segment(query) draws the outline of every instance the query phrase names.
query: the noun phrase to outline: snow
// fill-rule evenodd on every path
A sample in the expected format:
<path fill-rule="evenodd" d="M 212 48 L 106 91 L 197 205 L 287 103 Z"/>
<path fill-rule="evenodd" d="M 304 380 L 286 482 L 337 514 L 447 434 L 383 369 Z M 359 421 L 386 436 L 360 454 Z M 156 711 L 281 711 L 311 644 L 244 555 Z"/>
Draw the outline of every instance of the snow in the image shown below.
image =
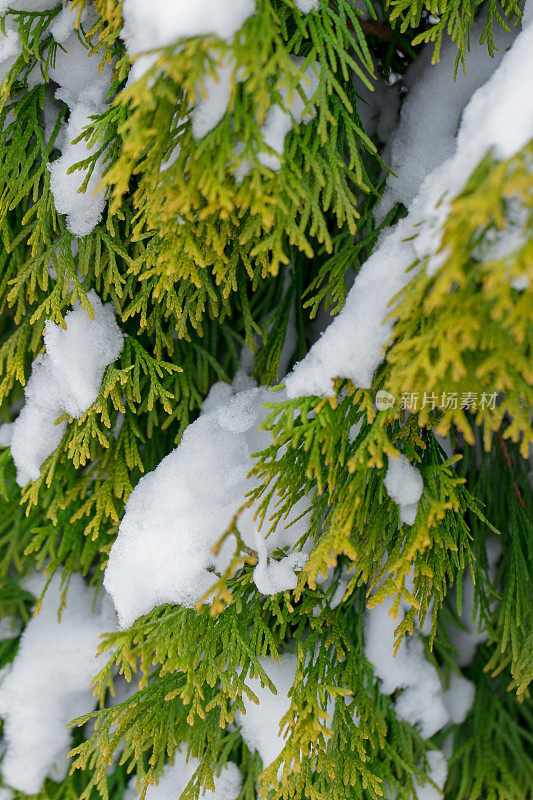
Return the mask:
<path fill-rule="evenodd" d="M 162 460 L 156 469 L 141 479 L 128 500 L 117 538 L 112 546 L 103 584 L 114 599 L 121 627 L 127 627 L 138 617 L 164 603 L 176 603 L 192 608 L 216 581 L 213 570 L 220 574 L 228 567 L 236 547 L 235 536 L 228 536 L 216 556 L 212 551 L 245 501 L 246 494 L 257 484 L 246 476 L 254 464 L 251 456 L 271 443 L 270 434 L 258 428 L 269 412 L 262 405 L 274 399 L 267 388 L 246 389 L 235 394 L 227 384 L 215 384 L 205 402 L 203 414 L 187 428 L 178 447 Z M 300 569 L 307 557 L 305 553 L 290 553 L 279 561 L 272 559 L 272 552 L 281 547 L 293 548 L 306 531 L 308 522 L 306 516 L 296 519 L 308 509 L 309 501 L 305 498 L 294 505 L 288 518 L 280 522 L 274 531 L 266 537 L 267 523 L 260 532 L 254 508 L 244 509 L 236 524 L 244 543 L 258 554 L 259 562 L 254 572 L 254 579 L 261 593 L 270 594 L 294 588 L 298 579 L 294 571 Z M 235 380 L 242 381 L 244 375 L 238 373 Z M 278 392 L 275 399 L 283 399 Z"/>
<path fill-rule="evenodd" d="M 432 750 L 427 753 L 427 759 L 429 768 L 427 774 L 429 779 L 435 783 L 438 789 L 428 782 L 422 785 L 415 780 L 416 800 L 442 800 L 442 793 L 446 780 L 448 768 L 447 761 L 443 753 L 438 750 Z"/>
<path fill-rule="evenodd" d="M 463 110 L 477 88 L 485 82 L 499 65 L 507 47 L 512 43 L 516 35 L 515 27 L 509 33 L 495 25 L 494 39 L 497 50 L 491 59 L 486 47 L 474 46 L 466 56 L 465 73 L 460 66 L 454 83 L 453 78 L 458 48 L 451 38 L 444 37 L 438 64 L 431 64 L 434 47 L 432 43 L 425 47 L 423 53 L 410 67 L 404 79 L 409 92 L 402 106 L 399 125 L 392 135 L 390 151 L 386 148 L 383 159 L 394 169 L 395 175 L 390 175 L 376 214 L 380 222 L 396 202 L 402 202 L 407 207 L 415 197 L 425 177 L 454 153 L 459 125 Z M 471 41 L 478 43 L 486 20 L 484 16 L 472 26 Z"/>
<path fill-rule="evenodd" d="M 506 224 L 504 228 L 500 229 L 496 227 L 489 228 L 473 252 L 474 256 L 485 262 L 505 259 L 524 246 L 528 242 L 529 226 L 529 217 L 528 210 L 522 202 L 516 197 L 510 197 L 505 204 L 505 212 Z"/>
<path fill-rule="evenodd" d="M 356 278 L 341 312 L 332 322 L 302 361 L 298 363 L 285 381 L 288 398 L 314 394 L 326 396 L 334 393 L 333 379 L 338 376 L 348 377 L 359 387 L 370 388 L 374 372 L 382 357 L 383 350 L 392 332 L 393 323 L 390 319 L 384 322 L 390 310 L 389 304 L 394 296 L 403 288 L 409 277 L 405 272 L 415 259 L 413 243 L 405 240 L 411 233 L 410 226 L 405 218 L 390 232 L 380 236 L 376 250 L 365 263 Z"/>
<path fill-rule="evenodd" d="M 462 591 L 462 603 L 460 619 L 465 631 L 450 622 L 448 629 L 451 644 L 458 650 L 457 663 L 461 668 L 470 664 L 478 646 L 488 640 L 488 633 L 482 624 L 478 608 L 474 614 L 475 607 L 474 586 L 471 575 L 466 575 L 463 580 Z M 496 566 L 501 554 L 501 548 L 499 542 L 494 536 L 487 540 L 488 580 L 493 583 L 496 572 Z"/>
<path fill-rule="evenodd" d="M 16 617 L 10 616 L 6 616 L 0 619 L 0 640 L 10 639 L 16 637 L 20 634 L 21 626 L 20 621 Z"/>
<path fill-rule="evenodd" d="M 64 123 L 56 144 L 62 155 L 49 165 L 50 185 L 57 211 L 66 215 L 67 229 L 79 237 L 90 233 L 101 219 L 105 205 L 105 197 L 103 191 L 96 192 L 101 182 L 104 165 L 101 155 L 97 160 L 84 192 L 78 192 L 85 179 L 86 168 L 68 173 L 69 167 L 88 158 L 100 145 L 96 141 L 90 148 L 85 138 L 76 144 L 72 143 L 91 122 L 91 118 L 102 114 L 106 110 L 105 101 L 112 82 L 112 67 L 107 63 L 101 66 L 98 55 L 89 56 L 89 48 L 80 41 L 76 28 L 79 10 L 71 5 L 64 6 L 50 28 L 51 35 L 62 45 L 57 50 L 54 62 L 49 69 L 49 78 L 59 85 L 54 96 L 69 105 L 70 113 L 68 121 Z M 86 28 L 90 28 L 97 17 L 92 11 L 85 9 L 80 18 Z M 36 84 L 42 81 L 39 65 L 30 78 L 30 83 Z"/>
<path fill-rule="evenodd" d="M 381 682 L 381 693 L 390 695 L 400 689 L 402 690 L 395 701 L 395 709 L 397 716 L 418 728 L 423 738 L 429 738 L 449 722 L 449 716 L 443 701 L 442 685 L 435 667 L 425 658 L 423 642 L 417 632 L 403 640 L 396 656 L 393 655 L 394 647 L 394 631 L 404 614 L 400 608 L 400 618 L 394 620 L 391 615 L 392 600 L 388 599 L 365 612 L 365 656 L 373 666 L 374 672 Z"/>
<path fill-rule="evenodd" d="M 101 220 L 105 204 L 105 196 L 102 190 L 95 194 L 101 181 L 103 170 L 103 162 L 101 156 L 97 160 L 84 192 L 78 192 L 85 178 L 85 170 L 76 170 L 69 174 L 68 169 L 75 164 L 90 157 L 92 151 L 99 146 L 96 142 L 91 149 L 85 139 L 74 144 L 73 142 L 91 122 L 91 117 L 100 113 L 97 108 L 78 103 L 72 111 L 65 131 L 65 141 L 62 147 L 62 155 L 48 166 L 50 174 L 50 185 L 57 211 L 66 215 L 67 229 L 78 237 L 88 235 Z"/>
<path fill-rule="evenodd" d="M 201 139 L 219 123 L 225 114 L 231 97 L 232 83 L 235 63 L 227 57 L 223 62 L 217 65 L 215 75 L 209 74 L 204 77 L 201 85 L 197 87 L 197 101 L 191 115 L 193 136 L 197 140 Z"/>
<path fill-rule="evenodd" d="M 24 10 L 30 12 L 41 12 L 53 9 L 58 5 L 58 0 L 0 0 L 0 14 L 4 14 L 8 9 L 17 10 Z"/>
<path fill-rule="evenodd" d="M 382 234 L 373 253 L 360 270 L 341 312 L 285 381 L 288 398 L 314 394 L 326 396 L 334 393 L 333 379 L 338 376 L 349 378 L 359 387 L 370 388 L 374 372 L 381 360 L 393 328 L 392 307 L 394 297 L 404 288 L 414 273 L 405 271 L 416 262 L 436 253 L 441 245 L 442 227 L 446 220 L 451 201 L 462 189 L 466 181 L 488 150 L 492 148 L 496 158 L 507 159 L 527 144 L 533 135 L 533 105 L 530 100 L 533 65 L 533 25 L 524 22 L 525 26 L 486 83 L 474 93 L 464 111 L 453 154 L 426 177 L 409 208 L 409 214 L 392 229 Z M 442 265 L 442 253 L 430 260 L 426 270 L 432 275 Z"/>
<path fill-rule="evenodd" d="M 360 81 L 357 82 L 357 112 L 361 120 L 363 129 L 368 136 L 377 135 L 380 141 L 387 143 L 397 122 L 400 105 L 400 86 L 399 82 L 391 85 L 382 79 L 376 78 L 371 90 Z"/>
<path fill-rule="evenodd" d="M 258 155 L 258 160 L 262 165 L 277 172 L 281 167 L 286 135 L 292 130 L 293 126 L 310 121 L 316 113 L 314 106 L 307 110 L 306 106 L 312 99 L 319 85 L 318 64 L 314 63 L 307 67 L 297 88 L 290 92 L 286 86 L 281 87 L 280 94 L 282 103 L 273 105 L 268 111 L 265 121 L 261 127 L 262 147 Z M 235 179 L 239 182 L 250 173 L 253 165 L 249 158 L 244 158 L 239 165 L 235 172 Z M 303 63 L 303 59 L 294 57 L 293 61 L 300 67 Z"/>
<path fill-rule="evenodd" d="M 235 34 L 255 11 L 255 0 L 168 0 L 153 0 L 149 3 L 144 0 L 124 0 L 123 8 L 124 26 L 122 34 L 129 55 L 134 56 L 141 53 L 171 45 L 181 38 L 214 34 L 221 39 L 231 41 Z"/>
<path fill-rule="evenodd" d="M 101 180 L 103 167 L 101 158 L 97 163 L 84 194 L 79 194 L 78 190 L 83 182 L 84 172 L 79 170 L 70 175 L 66 174 L 69 167 L 90 155 L 85 142 L 74 145 L 70 144 L 89 122 L 91 117 L 102 113 L 105 109 L 104 102 L 112 80 L 112 67 L 107 63 L 100 68 L 98 55 L 90 57 L 88 47 L 83 45 L 77 35 L 76 26 L 81 9 L 65 4 L 48 28 L 52 36 L 61 46 L 57 48 L 54 61 L 49 67 L 49 78 L 59 86 L 55 97 L 66 102 L 71 110 L 70 120 L 65 124 L 56 141 L 56 146 L 62 150 L 62 157 L 49 165 L 51 177 L 51 188 L 57 210 L 67 215 L 67 227 L 72 233 L 81 236 L 91 232 L 101 217 L 106 202 L 102 193 L 95 197 L 94 193 Z M 0 35 L 0 81 L 5 76 L 22 50 L 19 34 L 8 18 L 5 35 Z M 58 6 L 57 0 L 19 0 L 13 2 L 1 1 L 0 14 L 9 8 L 40 12 Z M 36 64 L 28 77 L 28 84 L 30 88 L 44 82 L 40 64 Z M 89 29 L 97 17 L 89 8 L 81 12 L 80 21 Z M 53 101 L 46 101 L 44 112 L 48 138 L 51 132 L 49 106 L 53 106 Z"/>
<path fill-rule="evenodd" d="M 280 732 L 280 722 L 289 709 L 290 701 L 288 694 L 294 683 L 297 665 L 296 655 L 287 653 L 280 656 L 280 663 L 265 659 L 260 662 L 262 667 L 276 688 L 277 692 L 275 695 L 267 686 L 262 686 L 259 678 L 247 679 L 247 684 L 257 697 L 258 705 L 243 694 L 245 713 L 237 711 L 234 722 L 240 726 L 244 741 L 252 753 L 257 750 L 262 760 L 264 769 L 271 764 L 280 754 L 286 742 Z"/>
<path fill-rule="evenodd" d="M 258 158 L 262 164 L 278 171 L 281 165 L 280 158 L 283 154 L 286 135 L 292 130 L 293 124 L 298 124 L 309 121 L 315 114 L 315 108 L 305 112 L 306 105 L 313 97 L 318 87 L 319 79 L 317 72 L 317 65 L 311 65 L 306 70 L 300 85 L 303 92 L 303 98 L 297 90 L 290 94 L 285 86 L 283 87 L 280 94 L 287 111 L 280 105 L 273 106 L 269 111 L 264 124 L 261 129 L 265 145 L 276 153 L 261 153 Z M 294 59 L 299 63 L 302 59 Z"/>
<path fill-rule="evenodd" d="M 148 788 L 144 800 L 178 800 L 201 762 L 198 758 L 191 756 L 186 761 L 186 750 L 184 746 L 183 751 L 176 750 L 174 754 L 174 763 L 166 766 L 157 784 Z M 228 761 L 223 767 L 219 775 L 214 778 L 214 791 L 204 791 L 199 796 L 205 800 L 235 800 L 239 794 L 242 782 L 241 775 L 236 765 Z M 139 796 L 135 787 L 136 778 L 132 778 L 125 791 L 123 800 L 138 800 Z"/>
<path fill-rule="evenodd" d="M 11 452 L 17 471 L 17 483 L 23 487 L 28 481 L 38 479 L 42 463 L 58 447 L 66 428 L 66 421 L 56 425 L 55 421 L 61 414 L 66 413 L 75 418 L 80 418 L 97 398 L 105 369 L 120 355 L 123 345 L 123 336 L 116 323 L 112 304 L 103 305 L 93 290 L 87 296 L 94 312 L 94 319 L 78 304 L 65 315 L 66 330 L 48 320 L 45 326 L 44 341 L 47 352 L 34 359 L 31 375 L 25 388 L 26 402 L 13 425 L 11 443 Z"/>
<path fill-rule="evenodd" d="M 75 0 L 71 0 L 71 3 L 65 2 L 59 13 L 52 22 L 49 27 L 49 31 L 55 41 L 63 45 L 68 40 L 72 33 L 76 28 L 79 20 L 79 24 L 83 26 L 85 30 L 89 30 L 96 19 L 96 15 L 90 14 L 88 5 L 81 9 L 73 4 Z M 58 49 L 56 57 L 62 52 Z M 93 61 L 99 61 L 95 57 Z"/>
<path fill-rule="evenodd" d="M 3 82 L 9 71 L 22 51 L 22 47 L 18 30 L 9 26 L 9 21 L 6 21 L 5 32 L 0 32 L 0 83 Z"/>
<path fill-rule="evenodd" d="M 450 679 L 449 687 L 443 692 L 443 701 L 452 724 L 459 724 L 463 722 L 473 705 L 475 697 L 475 685 L 464 677 L 452 672 Z"/>
<path fill-rule="evenodd" d="M 13 431 L 13 427 L 14 423 L 4 423 L 0 425 L 0 446 L 5 447 L 9 447 L 11 444 Z"/>
<path fill-rule="evenodd" d="M 73 718 L 91 709 L 95 702 L 90 685 L 91 680 L 104 665 L 107 656 L 95 657 L 101 634 L 116 628 L 116 617 L 108 597 L 100 594 L 93 612 L 94 593 L 77 573 L 71 576 L 67 596 L 67 602 L 59 622 L 57 613 L 61 603 L 61 577 L 56 574 L 49 585 L 39 614 L 30 620 L 22 635 L 18 652 L 0 685 L 0 711 L 7 748 L 0 766 L 4 782 L 24 793 L 38 793 L 45 778 L 63 779 L 68 767 L 67 754 L 71 746 L 71 731 L 66 727 Z M 25 588 L 36 596 L 40 595 L 45 583 L 43 574 L 34 574 L 25 580 Z"/>
<path fill-rule="evenodd" d="M 384 482 L 385 488 L 389 496 L 399 506 L 401 523 L 410 525 L 414 524 L 418 507 L 418 503 L 423 491 L 423 481 L 419 470 L 411 464 L 403 454 L 399 454 L 397 459 L 389 458 L 388 466 Z"/>
<path fill-rule="evenodd" d="M 195 0 L 194 4 L 186 0 L 156 0 L 148 4 L 143 0 L 125 0 L 123 7 L 124 25 L 122 35 L 129 55 L 133 58 L 137 56 L 129 77 L 128 85 L 138 80 L 157 62 L 157 54 L 148 52 L 171 45 L 183 37 L 215 35 L 229 43 L 245 22 L 256 10 L 255 0 Z M 203 138 L 224 116 L 231 96 L 232 80 L 235 66 L 230 56 L 225 56 L 216 68 L 215 73 L 206 75 L 196 92 L 199 99 L 192 112 L 192 132 L 196 140 Z"/>
<path fill-rule="evenodd" d="M 99 66 L 100 62 L 97 54 L 89 57 L 88 47 L 82 44 L 75 30 L 72 30 L 67 39 L 61 43 L 67 53 L 58 47 L 54 63 L 49 69 L 49 77 L 58 84 L 60 89 L 55 95 L 67 103 L 71 110 L 75 110 L 76 106 L 81 103 L 94 109 L 93 113 L 100 113 L 104 108 L 104 101 L 112 81 L 112 67 L 106 62 L 100 71 Z"/>
<path fill-rule="evenodd" d="M 319 0 L 295 0 L 295 5 L 302 13 L 306 14 L 313 10 L 319 10 Z"/>

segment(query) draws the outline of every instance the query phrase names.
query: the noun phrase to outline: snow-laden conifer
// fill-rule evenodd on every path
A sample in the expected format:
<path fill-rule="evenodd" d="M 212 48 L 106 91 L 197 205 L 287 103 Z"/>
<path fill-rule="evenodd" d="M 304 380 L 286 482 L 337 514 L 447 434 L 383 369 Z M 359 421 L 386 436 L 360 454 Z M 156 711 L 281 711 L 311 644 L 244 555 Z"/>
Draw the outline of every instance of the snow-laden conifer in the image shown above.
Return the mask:
<path fill-rule="evenodd" d="M 531 478 L 533 191 L 533 17 L 530 0 L 420 0 L 0 0 L 0 307 L 0 639 L 0 800 L 200 800 L 530 800 L 533 783 L 530 688 L 533 671 L 533 574 Z"/>

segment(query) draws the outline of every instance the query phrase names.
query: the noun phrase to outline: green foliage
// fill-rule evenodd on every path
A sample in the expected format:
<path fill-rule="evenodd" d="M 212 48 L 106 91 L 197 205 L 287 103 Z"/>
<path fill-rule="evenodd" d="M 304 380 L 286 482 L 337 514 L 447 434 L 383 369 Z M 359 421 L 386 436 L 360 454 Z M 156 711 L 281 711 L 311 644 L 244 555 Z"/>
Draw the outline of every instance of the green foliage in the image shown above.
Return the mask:
<path fill-rule="evenodd" d="M 357 95 L 351 73 L 368 85 L 374 68 L 355 10 L 344 0 L 336 8 L 323 1 L 320 14 L 296 15 L 290 4 L 263 0 L 231 47 L 231 57 L 238 66 L 238 82 L 234 71 L 228 114 L 198 143 L 194 138 L 189 118 L 191 106 L 197 101 L 203 78 L 213 72 L 215 64 L 228 58 L 229 47 L 211 38 L 187 40 L 182 46 L 164 49 L 152 69 L 118 96 L 106 119 L 120 141 L 120 153 L 104 179 L 112 186 L 112 211 L 120 211 L 125 194 L 131 192 L 136 213 L 133 240 L 149 237 L 150 244 L 138 274 L 155 300 L 172 308 L 182 336 L 188 325 L 198 327 L 205 312 L 216 315 L 246 278 L 255 290 L 261 280 L 288 263 L 290 245 L 309 256 L 321 245 L 332 252 L 331 219 L 354 234 L 358 215 L 356 205 L 360 194 L 371 191 L 362 155 L 377 152 L 357 117 Z M 279 173 L 261 164 L 259 156 L 265 149 L 260 126 L 273 102 L 286 108 L 299 93 L 314 118 L 289 137 Z M 306 98 L 307 68 L 315 70 L 320 80 L 313 98 Z M 239 167 L 249 163 L 250 174 L 241 179 L 235 177 Z M 153 130 L 166 132 L 154 139 Z M 189 318 L 181 319 L 185 307 Z"/>
<path fill-rule="evenodd" d="M 389 17 L 392 23 L 400 22 L 400 29 L 402 33 L 411 28 L 417 28 L 425 22 L 425 29 L 415 35 L 412 41 L 413 46 L 423 43 L 434 43 L 433 63 L 438 62 L 444 33 L 451 37 L 458 49 L 457 64 L 461 60 L 464 66 L 465 55 L 470 48 L 470 34 L 473 23 L 480 11 L 486 13 L 486 18 L 479 41 L 480 46 L 486 43 L 489 52 L 492 57 L 496 48 L 493 37 L 494 26 L 498 25 L 508 32 L 511 24 L 517 24 L 521 16 L 520 6 L 517 0 L 488 0 L 484 2 L 477 0 L 389 0 Z"/>
<path fill-rule="evenodd" d="M 416 615 L 422 623 L 432 603 L 432 637 L 435 633 L 437 615 L 449 587 L 473 560 L 472 535 L 465 522 L 467 512 L 488 524 L 479 504 L 464 486 L 464 480 L 455 473 L 454 464 L 459 457 L 448 460 L 429 427 L 418 426 L 416 416 L 401 420 L 396 408 L 376 413 L 368 394 L 341 385 L 337 401 L 308 398 L 277 403 L 264 426 L 273 433 L 273 444 L 260 455 L 254 471 L 261 485 L 250 495 L 250 502 L 260 499 L 259 517 L 267 534 L 302 496 L 312 497 L 312 516 L 308 533 L 315 538 L 315 547 L 303 570 L 295 596 L 300 597 L 307 583 L 314 589 L 318 577 L 327 573 L 344 555 L 350 579 L 347 596 L 357 587 L 364 586 L 371 592 L 370 605 L 379 604 L 387 595 L 395 598 L 396 607 L 402 599 L 412 607 L 397 630 L 398 644 L 407 632 L 411 633 Z M 399 526 L 398 507 L 389 497 L 384 487 L 386 459 L 397 457 L 399 451 L 416 463 L 424 479 L 424 490 L 414 526 Z M 267 520 L 263 518 L 273 494 L 279 498 L 276 510 Z M 413 588 L 408 588 L 412 572 Z"/>
<path fill-rule="evenodd" d="M 517 446 L 506 442 L 498 432 L 492 451 L 483 455 L 480 464 L 471 449 L 467 448 L 461 470 L 477 495 L 486 497 L 486 514 L 499 527 L 502 553 L 497 572 L 491 588 L 480 595 L 481 609 L 489 634 L 492 651 L 486 667 L 493 675 L 510 672 L 512 679 L 510 686 L 523 701 L 533 677 L 533 654 L 531 650 L 531 632 L 533 625 L 531 598 L 533 594 L 533 563 L 531 548 L 532 513 L 529 464 L 521 458 Z M 477 519 L 471 518 L 470 523 L 481 539 L 483 531 Z"/>
<path fill-rule="evenodd" d="M 121 763 L 136 765 L 139 787 L 144 789 L 161 772 L 165 752 L 171 753 L 180 742 L 187 741 L 190 752 L 202 760 L 194 779 L 183 798 L 197 798 L 199 789 L 210 780 L 222 758 L 235 757 L 246 777 L 239 800 L 254 796 L 249 787 L 258 777 L 260 796 L 278 798 L 307 796 L 326 798 L 381 798 L 384 783 L 397 787 L 402 798 L 413 798 L 413 776 L 424 774 L 418 765 L 424 754 L 424 743 L 411 727 L 396 720 L 389 699 L 380 695 L 362 650 L 363 636 L 361 619 L 351 602 L 332 610 L 321 587 L 309 592 L 296 604 L 286 594 L 259 600 L 247 571 L 231 585 L 235 602 L 214 618 L 205 605 L 199 612 L 165 605 L 134 623 L 129 630 L 109 636 L 103 647 L 114 652 L 106 668 L 98 675 L 96 688 L 101 692 L 110 684 L 117 664 L 129 681 L 141 671 L 140 690 L 123 704 L 96 713 L 95 734 L 74 750 L 74 766 L 92 772 L 92 782 L 106 799 L 109 795 L 105 768 L 120 742 L 127 740 Z M 298 665 L 289 711 L 281 724 L 286 731 L 286 745 L 279 759 L 262 772 L 258 758 L 250 758 L 236 730 L 226 729 L 243 705 L 243 697 L 254 698 L 245 679 L 257 676 L 273 690 L 261 659 L 278 658 L 288 634 L 295 640 Z M 387 731 L 396 741 L 395 748 L 388 745 Z M 334 715 L 330 717 L 332 700 L 336 700 Z M 284 767 L 278 782 L 276 774 L 280 765 Z M 353 717 L 356 709 L 360 721 L 355 725 Z M 77 720 L 81 725 L 94 715 Z M 293 759 L 302 766 L 294 771 Z"/>
<path fill-rule="evenodd" d="M 504 437 L 520 443 L 521 453 L 526 458 L 533 435 L 530 411 L 533 401 L 532 343 L 533 337 L 531 314 L 533 287 L 527 278 L 533 258 L 533 240 L 528 236 L 532 223 L 533 176 L 530 169 L 531 144 L 508 161 L 495 162 L 489 154 L 471 176 L 462 193 L 452 203 L 444 228 L 441 247 L 435 257 L 440 265 L 437 270 L 427 269 L 432 260 L 427 259 L 404 290 L 395 309 L 396 322 L 379 384 L 398 397 L 407 392 L 440 398 L 444 392 L 455 392 L 459 399 L 464 392 L 476 392 L 479 400 L 475 410 L 475 425 L 484 427 L 486 448 L 490 446 L 491 433 L 503 429 Z M 471 423 L 462 402 L 443 410 L 435 429 L 445 436 L 453 423 L 471 444 L 474 440 Z M 499 252 L 498 245 L 502 232 L 514 231 L 512 252 Z M 427 420 L 432 406 L 429 402 L 421 412 L 422 424 Z M 488 397 L 495 393 L 504 393 L 494 408 Z M 516 283 L 525 278 L 526 286 Z"/>
<path fill-rule="evenodd" d="M 450 772 L 447 784 L 447 796 L 463 800 L 523 800 L 530 797 L 533 778 L 533 768 L 531 726 L 531 707 L 525 703 L 520 703 L 514 693 L 506 691 L 504 674 L 497 680 L 491 679 L 480 670 L 476 670 L 476 696 L 474 705 L 465 722 L 454 731 L 453 753 L 450 763 Z M 480 651 L 479 660 L 484 661 L 488 655 Z"/>

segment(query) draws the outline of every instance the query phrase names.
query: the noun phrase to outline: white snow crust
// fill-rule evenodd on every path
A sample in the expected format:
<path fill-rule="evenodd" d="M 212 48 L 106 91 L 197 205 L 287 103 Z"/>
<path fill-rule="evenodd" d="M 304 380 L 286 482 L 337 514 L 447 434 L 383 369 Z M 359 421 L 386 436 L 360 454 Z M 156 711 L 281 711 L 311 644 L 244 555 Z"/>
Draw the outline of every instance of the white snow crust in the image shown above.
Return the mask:
<path fill-rule="evenodd" d="M 122 34 L 130 57 L 144 52 L 168 46 L 182 38 L 214 34 L 222 40 L 231 41 L 236 33 L 255 11 L 256 7 L 255 0 L 182 0 L 153 0 L 149 3 L 144 0 L 125 0 L 123 6 L 124 26 Z"/>
<path fill-rule="evenodd" d="M 457 135 L 463 111 L 476 90 L 485 83 L 501 62 L 506 50 L 515 39 L 517 29 L 513 27 L 509 33 L 495 25 L 494 38 L 496 49 L 494 57 L 490 57 L 486 47 L 477 45 L 486 21 L 484 14 L 472 27 L 471 39 L 476 45 L 466 54 L 464 71 L 459 65 L 455 81 L 452 83 L 458 48 L 451 38 L 444 37 L 437 65 L 431 65 L 433 45 L 426 47 L 421 55 L 410 67 L 404 79 L 409 91 L 402 107 L 399 125 L 392 135 L 390 151 L 385 150 L 385 159 L 391 166 L 396 176 L 390 175 L 377 212 L 380 221 L 397 201 L 408 206 L 416 195 L 424 179 L 437 167 L 454 154 Z"/>

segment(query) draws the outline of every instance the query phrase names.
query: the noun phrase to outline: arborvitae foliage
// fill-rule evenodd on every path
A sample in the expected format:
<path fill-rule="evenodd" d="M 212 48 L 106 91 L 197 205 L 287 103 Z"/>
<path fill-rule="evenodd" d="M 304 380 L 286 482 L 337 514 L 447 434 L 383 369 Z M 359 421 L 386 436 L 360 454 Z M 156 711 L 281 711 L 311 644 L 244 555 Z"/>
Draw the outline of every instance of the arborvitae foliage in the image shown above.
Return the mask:
<path fill-rule="evenodd" d="M 0 796 L 44 800 L 166 798 L 232 800 L 439 800 L 527 800 L 532 797 L 533 561 L 531 476 L 533 195 L 531 97 L 532 12 L 516 1 L 298 0 L 91 0 L 0 0 L 0 404 L 0 715 L 3 719 Z M 419 127 L 427 132 L 426 152 L 409 151 Z M 400 202 L 387 203 L 386 189 L 398 181 Z M 419 177 L 411 192 L 404 170 Z M 75 683 L 82 668 L 95 679 Z M 431 75 L 442 74 L 436 97 Z M 114 335 L 122 347 L 107 355 Z"/>

